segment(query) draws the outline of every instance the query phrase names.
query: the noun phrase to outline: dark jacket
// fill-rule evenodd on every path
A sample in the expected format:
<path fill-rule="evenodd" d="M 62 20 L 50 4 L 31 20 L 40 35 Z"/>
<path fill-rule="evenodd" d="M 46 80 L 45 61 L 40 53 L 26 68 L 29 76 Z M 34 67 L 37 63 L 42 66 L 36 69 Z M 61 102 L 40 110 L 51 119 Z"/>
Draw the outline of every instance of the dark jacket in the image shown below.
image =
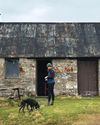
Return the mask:
<path fill-rule="evenodd" d="M 52 69 L 51 68 L 48 72 L 48 84 L 56 83 L 55 82 L 54 78 L 55 76 L 55 71 Z"/>

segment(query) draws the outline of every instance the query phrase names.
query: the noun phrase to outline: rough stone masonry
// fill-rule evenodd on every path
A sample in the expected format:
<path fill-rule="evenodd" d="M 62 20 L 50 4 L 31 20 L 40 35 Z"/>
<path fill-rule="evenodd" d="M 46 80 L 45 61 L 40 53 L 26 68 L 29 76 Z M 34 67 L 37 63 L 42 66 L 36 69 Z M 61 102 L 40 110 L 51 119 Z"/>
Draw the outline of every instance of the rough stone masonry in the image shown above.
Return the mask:
<path fill-rule="evenodd" d="M 12 92 L 12 88 L 21 88 L 20 92 L 23 94 L 31 93 L 36 96 L 36 89 L 37 79 L 36 81 L 37 75 L 36 76 L 37 68 L 37 61 L 36 63 L 37 58 L 52 58 L 52 60 L 53 66 L 56 72 L 56 80 L 55 91 L 56 95 L 60 94 L 73 95 L 77 95 L 78 93 L 77 68 L 77 58 L 93 58 L 97 58 L 99 59 L 100 55 L 100 25 L 99 23 L 93 24 L 95 23 L 0 23 L 0 96 L 9 96 Z M 5 77 L 5 58 L 19 58 L 19 78 L 10 79 L 6 78 Z M 100 89 L 100 73 L 98 73 L 98 85 Z M 98 66 L 98 72 L 100 72 L 100 61 L 99 61 Z M 99 92 L 100 94 L 100 90 L 99 88 Z"/>

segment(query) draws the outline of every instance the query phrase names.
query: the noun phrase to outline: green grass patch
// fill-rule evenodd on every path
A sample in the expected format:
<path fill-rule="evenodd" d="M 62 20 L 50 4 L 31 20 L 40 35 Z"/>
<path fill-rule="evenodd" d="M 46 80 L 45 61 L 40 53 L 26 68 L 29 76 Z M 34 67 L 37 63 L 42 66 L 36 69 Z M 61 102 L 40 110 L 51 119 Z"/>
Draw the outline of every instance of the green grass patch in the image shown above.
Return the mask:
<path fill-rule="evenodd" d="M 59 96 L 57 97 L 56 97 L 54 106 L 47 106 L 47 99 L 45 98 L 37 98 L 38 101 L 41 107 L 39 110 L 34 110 L 34 111 L 30 113 L 26 110 L 25 109 L 25 113 L 21 112 L 21 113 L 18 112 L 19 108 L 18 106 L 19 102 L 18 100 L 14 101 L 15 100 L 1 99 L 0 100 L 0 125 L 80 125 L 84 124 L 80 121 L 85 121 L 83 122 L 87 124 L 86 125 L 90 124 L 88 119 L 87 118 L 92 122 L 97 121 L 95 122 L 99 122 L 100 118 L 100 97 L 83 97 L 85 98 L 77 97 L 71 97 L 63 96 Z M 83 120 L 81 120 L 82 118 L 83 116 Z M 93 121 L 91 120 L 95 120 Z M 86 116 L 88 117 L 85 117 Z"/>

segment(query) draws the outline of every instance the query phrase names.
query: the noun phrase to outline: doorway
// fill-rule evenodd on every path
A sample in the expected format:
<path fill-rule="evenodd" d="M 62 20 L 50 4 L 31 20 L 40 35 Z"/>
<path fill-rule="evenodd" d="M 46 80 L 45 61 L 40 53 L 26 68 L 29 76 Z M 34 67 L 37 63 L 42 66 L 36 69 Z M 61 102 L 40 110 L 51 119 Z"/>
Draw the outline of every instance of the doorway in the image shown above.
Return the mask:
<path fill-rule="evenodd" d="M 37 59 L 37 87 L 36 85 L 37 92 L 37 96 L 47 96 L 48 94 L 47 90 L 48 88 L 47 84 L 44 78 L 46 75 L 47 77 L 47 63 L 52 63 L 52 60 L 50 59 Z"/>
<path fill-rule="evenodd" d="M 98 94 L 98 60 L 94 59 L 79 59 L 78 62 L 78 89 L 79 95 L 86 96 L 97 96 Z"/>

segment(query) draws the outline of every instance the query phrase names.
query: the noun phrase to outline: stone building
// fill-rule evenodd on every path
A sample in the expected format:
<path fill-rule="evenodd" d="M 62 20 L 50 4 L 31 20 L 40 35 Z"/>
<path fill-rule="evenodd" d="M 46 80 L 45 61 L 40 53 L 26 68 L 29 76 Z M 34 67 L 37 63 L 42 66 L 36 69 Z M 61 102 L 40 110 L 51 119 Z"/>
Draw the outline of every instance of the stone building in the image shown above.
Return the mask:
<path fill-rule="evenodd" d="M 0 23 L 0 96 L 9 96 L 14 88 L 19 88 L 21 93 L 30 93 L 39 96 L 47 96 L 47 87 L 44 78 L 47 74 L 47 70 L 46 63 L 51 62 L 56 72 L 56 76 L 55 81 L 56 79 L 55 91 L 56 95 L 62 94 L 71 95 L 75 95 L 90 96 L 100 95 L 100 57 L 100 24 L 96 23 Z"/>

